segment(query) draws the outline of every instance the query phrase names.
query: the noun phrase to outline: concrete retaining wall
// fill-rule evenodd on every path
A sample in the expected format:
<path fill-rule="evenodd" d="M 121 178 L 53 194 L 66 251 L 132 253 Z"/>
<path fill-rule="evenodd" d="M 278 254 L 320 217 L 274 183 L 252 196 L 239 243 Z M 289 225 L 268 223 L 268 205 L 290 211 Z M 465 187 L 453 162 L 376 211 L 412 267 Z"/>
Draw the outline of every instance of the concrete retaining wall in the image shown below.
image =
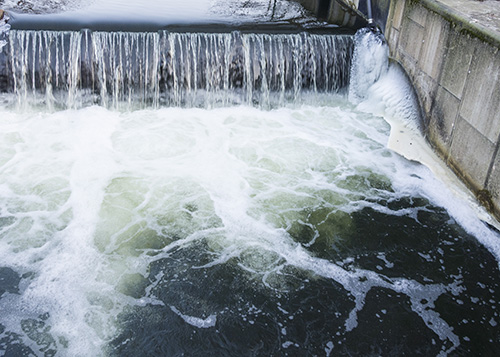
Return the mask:
<path fill-rule="evenodd" d="M 391 0 L 295 0 L 302 4 L 305 8 L 309 10 L 317 17 L 325 20 L 331 23 L 341 26 L 348 26 L 354 28 L 366 27 L 370 12 L 374 23 L 382 29 L 385 29 Z"/>
<path fill-rule="evenodd" d="M 296 0 L 300 3 L 307 9 L 311 11 L 315 16 L 328 22 L 342 27 L 359 28 L 366 26 L 367 23 L 365 18 L 367 13 L 366 8 L 366 0 Z"/>
<path fill-rule="evenodd" d="M 427 122 L 427 133 L 428 139 L 445 161 L 469 186 L 487 208 L 500 218 L 500 51 L 500 38 L 496 32 L 476 26 L 459 13 L 440 2 L 432 0 L 392 0 L 386 28 L 386 36 L 388 40 L 392 57 L 401 63 L 410 77 L 419 96 Z"/>

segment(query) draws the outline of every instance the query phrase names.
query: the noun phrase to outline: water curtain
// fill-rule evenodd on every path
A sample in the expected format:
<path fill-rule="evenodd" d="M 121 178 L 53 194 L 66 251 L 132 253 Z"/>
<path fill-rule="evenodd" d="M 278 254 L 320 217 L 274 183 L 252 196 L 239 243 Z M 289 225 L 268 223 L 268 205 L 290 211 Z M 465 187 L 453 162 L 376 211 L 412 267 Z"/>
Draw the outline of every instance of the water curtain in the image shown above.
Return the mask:
<path fill-rule="evenodd" d="M 98 104 L 108 107 L 118 107 L 127 103 L 142 107 L 174 106 L 199 107 L 239 104 L 248 104 L 264 106 L 296 100 L 303 91 L 322 92 L 339 92 L 345 90 L 349 81 L 349 71 L 353 42 L 352 36 L 346 35 L 286 34 L 247 34 L 239 32 L 225 33 L 174 33 L 163 31 L 150 33 L 94 32 L 84 30 L 80 32 L 37 31 L 11 31 L 9 36 L 8 57 L 8 87 L 17 94 L 19 102 L 25 103 L 33 98 L 49 106 L 80 107 L 90 104 Z"/>

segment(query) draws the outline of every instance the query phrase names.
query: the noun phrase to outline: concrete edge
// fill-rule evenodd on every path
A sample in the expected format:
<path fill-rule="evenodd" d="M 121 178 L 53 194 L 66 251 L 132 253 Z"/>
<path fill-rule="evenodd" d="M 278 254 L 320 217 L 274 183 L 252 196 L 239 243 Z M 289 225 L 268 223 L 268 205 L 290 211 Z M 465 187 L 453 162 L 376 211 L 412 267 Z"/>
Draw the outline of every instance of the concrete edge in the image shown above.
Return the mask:
<path fill-rule="evenodd" d="M 500 48 L 500 33 L 499 33 L 477 23 L 472 23 L 465 18 L 463 14 L 455 9 L 448 6 L 435 0 L 411 0 L 412 2 L 416 2 L 430 10 L 440 15 L 451 23 L 459 25 L 463 30 L 491 45 Z"/>

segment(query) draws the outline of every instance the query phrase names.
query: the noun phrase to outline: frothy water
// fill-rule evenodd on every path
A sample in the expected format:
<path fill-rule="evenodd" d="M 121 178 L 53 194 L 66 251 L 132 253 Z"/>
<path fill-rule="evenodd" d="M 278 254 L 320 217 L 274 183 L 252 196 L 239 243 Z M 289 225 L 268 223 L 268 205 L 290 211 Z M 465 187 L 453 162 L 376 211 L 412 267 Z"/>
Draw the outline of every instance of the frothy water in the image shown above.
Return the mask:
<path fill-rule="evenodd" d="M 378 95 L 383 93 L 386 118 L 369 112 L 370 93 L 354 105 L 341 93 L 302 93 L 299 102 L 287 101 L 270 109 L 248 103 L 209 108 L 165 107 L 120 111 L 96 105 L 60 110 L 30 106 L 17 110 L 8 94 L 0 111 L 0 304 L 0 350 L 10 355 L 200 355 L 204 354 L 257 355 L 289 354 L 332 355 L 406 354 L 445 355 L 453 353 L 492 354 L 499 350 L 498 305 L 500 295 L 497 234 L 480 221 L 467 202 L 457 199 L 453 192 L 424 165 L 406 159 L 387 147 L 392 123 L 408 114 L 389 91 L 402 81 L 389 69 L 380 75 Z"/>

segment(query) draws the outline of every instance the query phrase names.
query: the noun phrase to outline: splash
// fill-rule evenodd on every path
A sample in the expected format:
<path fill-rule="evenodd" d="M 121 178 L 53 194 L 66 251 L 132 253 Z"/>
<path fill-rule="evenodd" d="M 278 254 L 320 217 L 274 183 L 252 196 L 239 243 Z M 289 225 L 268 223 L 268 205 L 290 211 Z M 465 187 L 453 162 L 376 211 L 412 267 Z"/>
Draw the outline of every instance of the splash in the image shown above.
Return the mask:
<path fill-rule="evenodd" d="M 371 28 L 364 28 L 356 32 L 354 41 L 356 43 L 353 55 L 351 70 L 351 78 L 349 90 L 349 100 L 355 104 L 359 103 L 366 98 L 369 90 L 379 79 L 387 73 L 388 67 L 388 55 L 389 51 L 382 33 L 378 32 Z"/>

